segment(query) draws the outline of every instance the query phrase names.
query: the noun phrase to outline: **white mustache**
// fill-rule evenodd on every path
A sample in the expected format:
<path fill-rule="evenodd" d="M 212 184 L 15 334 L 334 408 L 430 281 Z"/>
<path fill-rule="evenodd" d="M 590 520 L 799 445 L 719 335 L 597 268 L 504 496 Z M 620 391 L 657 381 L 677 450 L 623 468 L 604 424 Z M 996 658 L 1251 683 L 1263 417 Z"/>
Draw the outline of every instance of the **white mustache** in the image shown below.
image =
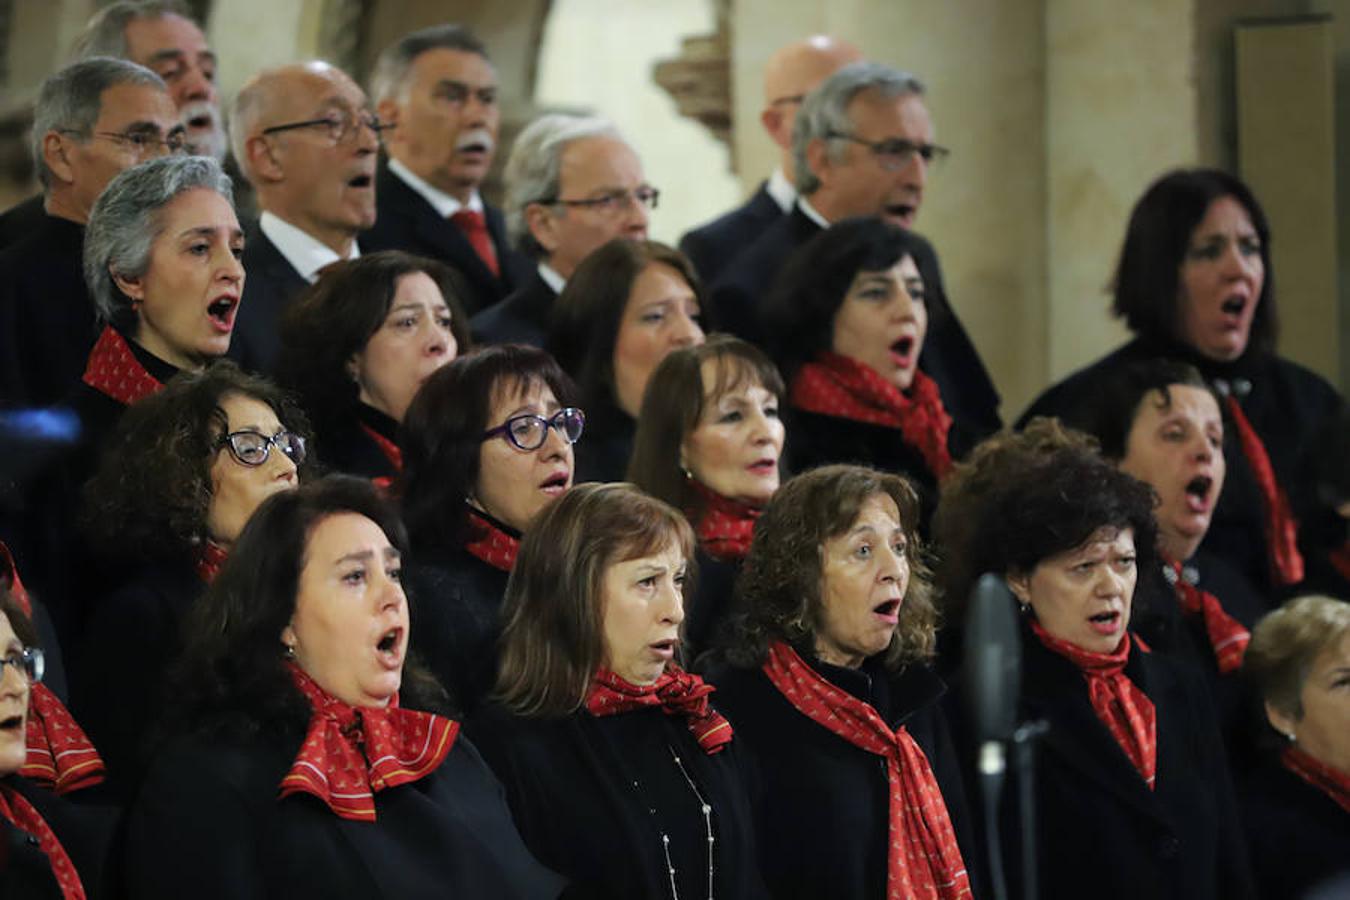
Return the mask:
<path fill-rule="evenodd" d="M 495 143 L 491 134 L 487 129 L 478 128 L 460 135 L 455 147 L 456 152 L 472 145 L 482 145 L 490 154 L 495 148 Z"/>

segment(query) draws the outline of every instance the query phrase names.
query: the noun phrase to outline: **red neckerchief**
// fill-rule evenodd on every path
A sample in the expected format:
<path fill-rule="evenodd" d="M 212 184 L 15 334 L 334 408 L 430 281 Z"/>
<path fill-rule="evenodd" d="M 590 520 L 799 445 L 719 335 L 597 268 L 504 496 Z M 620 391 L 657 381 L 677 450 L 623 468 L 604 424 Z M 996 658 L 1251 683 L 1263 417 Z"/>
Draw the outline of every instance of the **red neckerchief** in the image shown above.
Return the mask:
<path fill-rule="evenodd" d="M 762 671 L 790 704 L 817 724 L 851 744 L 885 759 L 889 792 L 889 840 L 886 898 L 971 898 L 969 879 L 942 794 L 925 754 L 903 726 L 893 731 L 871 705 L 836 687 L 808 666 L 788 644 L 774 641 Z"/>
<path fill-rule="evenodd" d="M 953 466 L 946 441 L 953 419 L 945 410 L 937 384 L 922 371 L 915 370 L 910 390 L 904 393 L 867 366 L 847 357 L 823 351 L 815 361 L 802 366 L 793 381 L 790 393 L 791 404 L 806 411 L 899 429 L 904 442 L 919 451 L 928 469 L 940 480 Z"/>
<path fill-rule="evenodd" d="M 690 483 L 703 504 L 695 529 L 700 544 L 713 559 L 726 562 L 740 562 L 747 556 L 750 547 L 754 524 L 761 514 L 763 509 L 724 497 L 691 478 Z"/>
<path fill-rule="evenodd" d="M 1098 718 L 1106 727 L 1139 773 L 1150 790 L 1154 789 L 1156 778 L 1156 711 L 1152 700 L 1123 673 L 1131 647 L 1131 635 L 1127 631 L 1115 653 L 1106 654 L 1096 653 L 1050 635 L 1034 620 L 1030 628 L 1044 646 L 1072 662 L 1080 669 L 1088 684 L 1090 702 Z"/>
<path fill-rule="evenodd" d="M 136 358 L 124 337 L 110 326 L 105 326 L 90 354 L 82 379 L 84 383 L 124 405 L 129 405 L 144 397 L 157 392 L 163 387 L 162 383 L 152 376 Z"/>
<path fill-rule="evenodd" d="M 105 779 L 106 768 L 93 745 L 58 698 L 44 685 L 39 683 L 31 686 L 26 729 L 27 756 L 19 774 L 58 794 L 64 794 L 98 784 Z M 9 593 L 25 616 L 32 620 L 32 605 L 8 547 L 0 541 L 0 582 L 7 583 Z"/>
<path fill-rule="evenodd" d="M 32 836 L 47 857 L 54 876 L 65 900 L 85 900 L 86 895 L 79 875 L 66 852 L 49 826 L 29 801 L 8 785 L 0 784 L 0 815 L 14 826 Z"/>
<path fill-rule="evenodd" d="M 1350 812 L 1350 775 L 1331 768 L 1315 759 L 1297 746 L 1291 745 L 1285 748 L 1281 755 L 1281 762 L 1290 771 L 1308 783 L 1326 794 L 1347 812 Z"/>
<path fill-rule="evenodd" d="M 1271 562 L 1277 579 L 1281 585 L 1296 584 L 1304 579 L 1304 562 L 1297 545 L 1298 524 L 1293 515 L 1287 496 L 1276 480 L 1272 465 L 1263 443 L 1245 415 L 1236 397 L 1230 393 L 1225 396 L 1225 402 L 1235 426 L 1243 454 L 1251 469 L 1261 492 L 1265 514 L 1265 531 Z"/>
<path fill-rule="evenodd" d="M 364 422 L 360 422 L 360 427 L 372 440 L 397 473 L 402 471 L 402 457 L 400 448 L 392 441 Z"/>
<path fill-rule="evenodd" d="M 211 585 L 228 557 L 228 550 L 209 539 L 197 546 L 194 556 L 194 562 L 196 573 L 202 582 L 207 585 Z"/>
<path fill-rule="evenodd" d="M 467 552 L 491 566 L 507 573 L 512 571 L 520 546 L 520 538 L 509 534 L 478 511 L 470 507 L 468 511 L 471 528 L 471 540 L 464 546 Z"/>
<path fill-rule="evenodd" d="M 350 706 L 328 695 L 296 665 L 289 666 L 295 683 L 313 707 L 308 733 L 287 775 L 281 781 L 279 798 L 300 792 L 310 793 L 322 800 L 337 816 L 350 820 L 372 822 L 376 820 L 374 793 L 421 779 L 436 769 L 446 757 L 458 734 L 460 723 L 430 713 L 398 709 L 396 695 L 386 708 Z"/>
<path fill-rule="evenodd" d="M 635 686 L 606 668 L 599 671 L 585 701 L 587 711 L 598 717 L 624 713 L 632 710 L 659 707 L 668 715 L 685 716 L 690 731 L 706 754 L 715 754 L 733 739 L 731 724 L 711 706 L 708 698 L 716 689 L 699 677 L 671 664 L 653 685 Z"/>
<path fill-rule="evenodd" d="M 1214 595 L 1188 582 L 1183 576 L 1181 563 L 1169 560 L 1164 563 L 1176 577 L 1173 584 L 1181 609 L 1189 615 L 1201 617 L 1221 674 L 1229 674 L 1241 668 L 1246 649 L 1251 639 L 1251 634 L 1245 627 L 1226 612 L 1221 603 Z"/>

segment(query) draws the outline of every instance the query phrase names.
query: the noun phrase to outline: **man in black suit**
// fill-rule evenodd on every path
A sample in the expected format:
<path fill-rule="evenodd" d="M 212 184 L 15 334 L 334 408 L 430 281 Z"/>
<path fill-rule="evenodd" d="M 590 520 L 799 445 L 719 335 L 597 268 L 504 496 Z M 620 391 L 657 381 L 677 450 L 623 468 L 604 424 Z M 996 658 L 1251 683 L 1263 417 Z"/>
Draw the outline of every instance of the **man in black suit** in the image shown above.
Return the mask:
<path fill-rule="evenodd" d="M 279 326 L 284 307 L 318 277 L 324 266 L 360 255 L 356 236 L 376 221 L 375 172 L 380 123 L 369 110 L 363 90 L 342 71 L 319 60 L 267 70 L 249 81 L 236 97 L 231 119 L 233 150 L 244 174 L 255 188 L 262 213 L 257 225 L 249 229 L 244 249 L 245 287 L 229 355 L 253 371 L 270 372 L 280 351 Z"/>
<path fill-rule="evenodd" d="M 658 191 L 646 183 L 640 159 L 609 121 L 599 118 L 549 113 L 529 125 L 517 138 L 505 168 L 507 221 L 511 236 L 524 254 L 536 261 L 536 270 L 512 296 L 471 319 L 473 338 L 482 343 L 520 342 L 543 347 L 554 301 L 579 263 L 593 251 L 616 237 L 642 241 L 647 235 L 648 211 L 656 206 Z"/>
<path fill-rule="evenodd" d="M 760 121 L 771 140 L 780 147 L 780 163 L 744 205 L 684 235 L 678 247 L 692 260 L 704 283 L 712 283 L 738 253 L 755 240 L 766 228 L 791 211 L 796 198 L 795 173 L 792 157 L 792 132 L 797 110 L 809 92 L 840 67 L 862 60 L 861 52 L 852 44 L 824 35 L 816 35 L 781 48 L 770 57 L 765 67 L 764 82 L 765 105 L 760 115 Z"/>
<path fill-rule="evenodd" d="M 163 81 L 150 70 L 125 60 L 101 58 L 74 63 L 44 81 L 35 106 L 31 148 L 43 190 L 41 210 L 26 236 L 0 253 L 0 406 L 45 406 L 59 402 L 79 381 L 98 331 L 94 307 L 86 287 L 82 266 L 84 228 L 95 201 L 116 174 L 137 163 L 183 147 L 183 129 Z"/>
<path fill-rule="evenodd" d="M 924 101 L 924 86 L 914 75 L 877 63 L 856 63 L 838 70 L 807 96 L 796 118 L 793 135 L 793 153 L 798 195 L 793 211 L 773 224 L 725 269 L 712 288 L 713 305 L 726 329 L 754 342 L 760 338 L 757 307 L 792 253 L 820 230 L 851 216 L 877 216 L 910 230 L 923 198 L 928 168 L 948 152 L 933 143 L 934 129 Z M 929 323 L 920 366 L 937 382 L 949 412 L 977 432 L 991 432 L 1000 426 L 998 395 L 976 350 L 946 298 L 937 256 L 930 244 L 923 240 L 915 261 L 926 286 Z"/>
<path fill-rule="evenodd" d="M 529 263 L 510 250 L 502 213 L 484 202 L 478 190 L 494 159 L 500 117 L 496 74 L 480 41 L 465 28 L 450 24 L 428 27 L 405 36 L 381 53 L 371 84 L 371 95 L 380 118 L 393 126 L 384 139 L 388 157 L 379 167 L 377 178 L 377 221 L 360 239 L 365 250 L 398 249 L 447 263 L 463 274 L 472 293 L 460 301 L 470 315 L 504 298 L 529 275 Z"/>

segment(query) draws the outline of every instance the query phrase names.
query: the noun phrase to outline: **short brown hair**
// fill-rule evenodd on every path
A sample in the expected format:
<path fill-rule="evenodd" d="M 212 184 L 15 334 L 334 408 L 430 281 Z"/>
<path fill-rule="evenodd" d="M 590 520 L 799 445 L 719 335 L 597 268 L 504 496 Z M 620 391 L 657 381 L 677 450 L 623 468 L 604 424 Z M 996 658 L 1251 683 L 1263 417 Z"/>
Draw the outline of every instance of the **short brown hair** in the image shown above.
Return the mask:
<path fill-rule="evenodd" d="M 704 411 L 705 403 L 747 383 L 757 383 L 783 401 L 786 389 L 778 370 L 763 352 L 753 345 L 732 336 L 719 334 L 711 336 L 705 344 L 672 351 L 656 368 L 645 391 L 628 471 L 629 480 L 649 493 L 696 517 L 701 512 L 702 500 L 693 489 L 680 466 L 678 450 L 691 432 L 696 429 Z M 708 360 L 718 360 L 715 381 L 710 391 L 705 391 L 701 367 Z"/>
<path fill-rule="evenodd" d="M 1265 701 L 1286 715 L 1298 720 L 1303 714 L 1301 692 L 1317 656 L 1350 632 L 1350 603 L 1325 596 L 1304 596 L 1289 601 L 1263 618 L 1255 627 L 1244 658 L 1244 667 L 1260 691 Z"/>
<path fill-rule="evenodd" d="M 731 664 L 748 669 L 762 665 L 772 642 L 782 640 L 801 652 L 814 654 L 816 633 L 822 610 L 823 548 L 826 541 L 848 532 L 868 499 L 885 494 L 895 501 L 907 540 L 907 555 L 911 573 L 899 615 L 899 624 L 883 657 L 890 670 L 933 657 L 937 616 L 931 597 L 930 576 L 918 535 L 919 505 L 916 493 L 904 477 L 856 465 L 828 465 L 794 477 L 780 488 L 756 523 L 752 545 L 736 584 L 736 603 L 726 655 Z"/>
<path fill-rule="evenodd" d="M 540 513 L 524 537 L 503 601 L 504 628 L 500 643 L 501 657 L 496 689 L 497 699 L 515 714 L 535 717 L 564 716 L 579 708 L 605 658 L 603 630 L 603 576 L 610 565 L 657 552 L 675 541 L 692 569 L 694 538 L 689 524 L 677 510 L 626 483 L 588 484 L 574 487 Z M 685 577 L 686 594 L 692 581 L 692 570 Z"/>

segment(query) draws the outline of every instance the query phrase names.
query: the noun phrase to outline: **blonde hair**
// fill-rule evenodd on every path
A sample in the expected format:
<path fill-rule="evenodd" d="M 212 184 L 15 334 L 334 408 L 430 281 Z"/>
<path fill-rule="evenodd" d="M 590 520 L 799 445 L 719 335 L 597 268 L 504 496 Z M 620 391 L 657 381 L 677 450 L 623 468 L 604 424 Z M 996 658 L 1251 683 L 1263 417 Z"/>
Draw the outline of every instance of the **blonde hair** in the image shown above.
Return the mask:
<path fill-rule="evenodd" d="M 1295 598 L 1264 617 L 1255 627 L 1244 658 L 1244 667 L 1258 687 L 1265 701 L 1279 711 L 1295 719 L 1301 718 L 1304 712 L 1301 701 L 1302 689 L 1318 655 L 1350 633 L 1350 603 L 1326 596 L 1314 595 Z"/>

